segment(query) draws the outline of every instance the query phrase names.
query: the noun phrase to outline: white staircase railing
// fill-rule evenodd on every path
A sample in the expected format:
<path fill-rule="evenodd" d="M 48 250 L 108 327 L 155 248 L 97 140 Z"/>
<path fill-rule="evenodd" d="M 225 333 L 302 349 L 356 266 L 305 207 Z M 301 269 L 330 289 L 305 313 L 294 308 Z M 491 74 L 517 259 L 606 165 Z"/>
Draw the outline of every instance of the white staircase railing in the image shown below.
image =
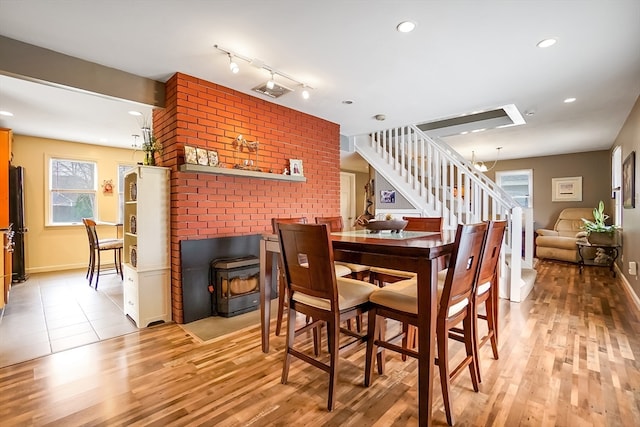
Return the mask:
<path fill-rule="evenodd" d="M 500 296 L 517 302 L 525 298 L 531 288 L 523 279 L 522 269 L 532 269 L 533 259 L 533 221 L 531 209 L 523 209 L 505 192 L 443 141 L 431 138 L 414 125 L 377 132 L 373 134 L 353 137 L 353 144 L 356 151 L 424 216 L 442 216 L 444 229 L 455 229 L 459 223 L 469 223 L 490 220 L 507 220 L 509 225 L 504 247 L 501 274 Z M 523 230 L 526 243 L 522 259 Z"/>

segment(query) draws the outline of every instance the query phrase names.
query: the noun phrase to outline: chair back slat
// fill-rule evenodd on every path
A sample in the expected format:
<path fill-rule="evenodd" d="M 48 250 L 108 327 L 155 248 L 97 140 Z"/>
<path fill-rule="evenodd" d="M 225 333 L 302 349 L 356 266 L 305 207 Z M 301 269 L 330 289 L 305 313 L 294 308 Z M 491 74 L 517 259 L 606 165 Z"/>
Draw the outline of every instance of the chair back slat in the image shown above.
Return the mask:
<path fill-rule="evenodd" d="M 407 225 L 404 230 L 411 231 L 438 232 L 442 231 L 443 217 L 408 217 L 404 216 L 403 219 L 408 221 Z"/>
<path fill-rule="evenodd" d="M 337 309 L 337 283 L 335 273 L 332 246 L 328 224 L 299 224 L 279 223 L 278 231 L 286 281 L 290 291 L 302 293 L 331 301 L 332 307 Z"/>
<path fill-rule="evenodd" d="M 87 218 L 83 218 L 82 220 L 86 230 L 88 236 L 90 247 L 94 249 L 99 249 L 99 240 L 97 235 L 96 224 L 94 220 Z"/>
<path fill-rule="evenodd" d="M 471 296 L 477 273 L 487 228 L 487 223 L 479 223 L 477 224 L 460 224 L 457 229 L 454 248 L 451 255 L 451 258 L 440 302 L 440 315 L 448 319 L 449 308 L 465 299 L 471 302 Z"/>
<path fill-rule="evenodd" d="M 490 221 L 488 224 L 487 234 L 480 264 L 477 283 L 481 284 L 489 281 L 493 281 L 497 268 L 501 249 L 507 223 L 506 221 Z"/>
<path fill-rule="evenodd" d="M 327 224 L 331 232 L 338 232 L 343 231 L 344 225 L 342 216 L 335 216 L 331 217 L 315 217 L 315 224 Z"/>
<path fill-rule="evenodd" d="M 304 224 L 308 223 L 307 218 L 305 217 L 293 217 L 291 218 L 272 218 L 271 222 L 272 224 L 272 231 L 275 235 L 276 234 L 278 233 L 278 224 L 283 223 L 291 223 Z"/>

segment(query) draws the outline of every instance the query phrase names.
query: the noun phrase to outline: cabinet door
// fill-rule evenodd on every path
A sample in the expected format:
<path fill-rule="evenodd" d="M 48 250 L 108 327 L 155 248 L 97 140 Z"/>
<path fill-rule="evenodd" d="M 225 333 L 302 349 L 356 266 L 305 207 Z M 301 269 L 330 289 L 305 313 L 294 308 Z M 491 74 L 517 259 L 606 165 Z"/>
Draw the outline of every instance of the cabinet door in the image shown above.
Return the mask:
<path fill-rule="evenodd" d="M 0 128 L 0 228 L 8 228 L 9 224 L 9 164 L 11 156 L 12 132 L 10 129 Z"/>

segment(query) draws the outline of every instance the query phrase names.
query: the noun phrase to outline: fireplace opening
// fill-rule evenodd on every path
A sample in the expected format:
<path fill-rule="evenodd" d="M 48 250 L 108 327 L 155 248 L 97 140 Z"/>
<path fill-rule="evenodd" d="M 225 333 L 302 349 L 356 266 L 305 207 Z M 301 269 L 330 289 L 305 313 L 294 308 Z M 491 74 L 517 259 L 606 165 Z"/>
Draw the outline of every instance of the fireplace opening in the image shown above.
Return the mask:
<path fill-rule="evenodd" d="M 245 256 L 241 257 L 213 260 L 210 265 L 210 271 L 209 290 L 212 295 L 212 314 L 225 317 L 230 317 L 256 310 L 259 305 L 259 277 L 260 273 L 259 264 L 259 258 L 252 256 Z"/>

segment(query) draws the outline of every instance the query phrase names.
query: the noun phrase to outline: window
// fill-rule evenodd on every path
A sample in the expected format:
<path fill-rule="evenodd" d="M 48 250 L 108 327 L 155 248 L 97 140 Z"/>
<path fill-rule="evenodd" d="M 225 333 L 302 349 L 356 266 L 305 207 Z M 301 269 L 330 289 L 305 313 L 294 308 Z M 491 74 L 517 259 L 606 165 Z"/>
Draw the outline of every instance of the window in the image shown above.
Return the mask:
<path fill-rule="evenodd" d="M 613 220 L 615 225 L 622 226 L 622 185 L 622 160 L 621 147 L 617 147 L 613 150 L 611 168 L 612 172 L 612 196 L 614 199 L 614 205 L 615 207 Z"/>
<path fill-rule="evenodd" d="M 124 177 L 126 173 L 134 167 L 134 165 L 120 164 L 118 167 L 118 194 L 119 198 L 118 213 L 118 222 L 122 224 L 124 220 Z"/>
<path fill-rule="evenodd" d="M 49 223 L 54 225 L 76 223 L 81 222 L 84 217 L 95 218 L 96 212 L 97 172 L 97 166 L 95 162 L 51 158 L 49 173 L 50 180 L 49 215 Z"/>
<path fill-rule="evenodd" d="M 532 169 L 526 170 L 501 171 L 496 172 L 496 183 L 522 207 L 531 208 L 533 207 L 533 190 Z"/>

